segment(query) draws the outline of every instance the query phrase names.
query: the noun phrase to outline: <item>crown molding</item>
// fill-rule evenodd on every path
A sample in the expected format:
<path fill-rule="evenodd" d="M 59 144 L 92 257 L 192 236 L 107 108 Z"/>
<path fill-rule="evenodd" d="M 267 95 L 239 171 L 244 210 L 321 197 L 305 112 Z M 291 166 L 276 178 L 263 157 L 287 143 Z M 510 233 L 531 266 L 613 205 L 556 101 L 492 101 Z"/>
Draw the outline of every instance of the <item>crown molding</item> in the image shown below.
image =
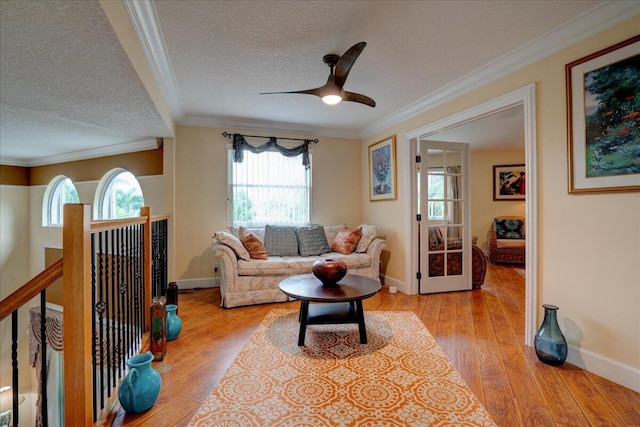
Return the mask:
<path fill-rule="evenodd" d="M 153 2 L 147 1 L 124 0 L 124 4 L 148 62 L 174 118 L 176 122 L 185 115 L 184 106 L 165 44 Z"/>
<path fill-rule="evenodd" d="M 278 122 L 233 118 L 224 118 L 205 116 L 187 116 L 178 124 L 188 126 L 197 126 L 215 128 L 226 128 L 251 130 L 285 132 L 293 134 L 320 136 L 339 138 L 360 140 L 360 135 L 358 131 L 322 127 Z"/>
<path fill-rule="evenodd" d="M 6 157 L 0 157 L 0 164 L 11 166 L 32 167 L 48 165 L 95 158 L 136 152 L 157 149 L 158 144 L 155 138 L 150 138 L 126 143 L 110 145 L 86 150 L 81 150 L 73 152 L 31 159 L 18 159 Z"/>
<path fill-rule="evenodd" d="M 441 104 L 501 78 L 539 60 L 600 32 L 635 15 L 640 14 L 640 1 L 609 1 L 585 13 L 518 48 L 475 70 L 436 91 L 365 127 L 359 132 L 360 138 L 366 138 L 425 112 Z"/>

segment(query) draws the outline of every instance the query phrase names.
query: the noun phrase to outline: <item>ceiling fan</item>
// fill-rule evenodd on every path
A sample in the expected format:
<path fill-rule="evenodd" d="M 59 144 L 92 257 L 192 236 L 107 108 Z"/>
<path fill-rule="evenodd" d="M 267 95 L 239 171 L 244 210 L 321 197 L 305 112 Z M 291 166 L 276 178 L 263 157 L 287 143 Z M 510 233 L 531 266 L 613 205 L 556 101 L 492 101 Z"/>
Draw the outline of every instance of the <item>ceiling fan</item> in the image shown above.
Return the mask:
<path fill-rule="evenodd" d="M 323 61 L 330 67 L 330 74 L 326 84 L 317 88 L 297 91 L 260 93 L 261 94 L 309 94 L 321 97 L 323 102 L 330 105 L 334 105 L 344 101 L 348 101 L 355 102 L 367 105 L 374 108 L 377 105 L 373 99 L 361 94 L 345 91 L 343 87 L 350 71 L 356 60 L 365 47 L 367 42 L 360 42 L 351 47 L 341 56 L 334 54 L 328 54 L 323 57 Z"/>

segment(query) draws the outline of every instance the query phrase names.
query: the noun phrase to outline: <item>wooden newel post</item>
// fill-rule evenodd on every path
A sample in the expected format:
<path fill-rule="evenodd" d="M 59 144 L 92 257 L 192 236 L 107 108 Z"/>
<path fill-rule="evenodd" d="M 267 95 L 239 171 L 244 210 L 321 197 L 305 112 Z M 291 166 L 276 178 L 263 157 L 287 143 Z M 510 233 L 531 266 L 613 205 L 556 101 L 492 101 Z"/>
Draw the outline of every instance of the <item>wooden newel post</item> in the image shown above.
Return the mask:
<path fill-rule="evenodd" d="M 92 315 L 91 298 L 91 253 L 90 206 L 82 204 L 66 204 L 64 208 L 63 225 L 63 303 L 64 311 L 63 315 L 64 329 L 63 339 L 64 351 L 64 374 L 65 426 L 89 426 L 93 425 L 92 398 L 93 394 L 91 340 Z"/>
<path fill-rule="evenodd" d="M 147 220 L 144 225 L 144 236 L 145 240 L 144 245 L 144 278 L 145 300 L 145 331 L 149 331 L 151 323 L 150 310 L 152 303 L 152 224 L 151 207 L 142 207 L 140 211 L 140 216 L 146 216 Z"/>

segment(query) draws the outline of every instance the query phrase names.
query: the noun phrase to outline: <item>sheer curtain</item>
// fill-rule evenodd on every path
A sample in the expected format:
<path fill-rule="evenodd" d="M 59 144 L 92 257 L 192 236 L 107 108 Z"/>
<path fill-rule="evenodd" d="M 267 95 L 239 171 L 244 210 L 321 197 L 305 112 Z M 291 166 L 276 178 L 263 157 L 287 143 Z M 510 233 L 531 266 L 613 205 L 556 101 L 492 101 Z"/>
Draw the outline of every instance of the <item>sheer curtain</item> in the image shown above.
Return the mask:
<path fill-rule="evenodd" d="M 458 200 L 460 195 L 460 178 L 461 166 L 446 167 L 447 199 L 456 201 L 450 202 L 446 210 L 446 219 L 448 224 L 462 224 L 462 215 L 461 211 L 462 205 Z M 449 227 L 448 237 L 457 238 L 461 237 L 460 231 L 461 227 Z"/>

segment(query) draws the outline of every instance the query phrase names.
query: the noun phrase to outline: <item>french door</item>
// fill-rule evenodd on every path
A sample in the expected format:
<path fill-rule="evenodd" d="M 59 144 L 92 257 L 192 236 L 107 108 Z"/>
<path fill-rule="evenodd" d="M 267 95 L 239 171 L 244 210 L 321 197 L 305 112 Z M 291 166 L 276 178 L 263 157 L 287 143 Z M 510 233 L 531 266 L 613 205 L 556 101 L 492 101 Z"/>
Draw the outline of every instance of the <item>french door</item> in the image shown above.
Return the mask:
<path fill-rule="evenodd" d="M 469 144 L 418 140 L 416 163 L 418 195 L 417 199 L 418 243 L 419 270 L 417 273 L 419 294 L 464 290 L 472 289 L 469 175 Z"/>

